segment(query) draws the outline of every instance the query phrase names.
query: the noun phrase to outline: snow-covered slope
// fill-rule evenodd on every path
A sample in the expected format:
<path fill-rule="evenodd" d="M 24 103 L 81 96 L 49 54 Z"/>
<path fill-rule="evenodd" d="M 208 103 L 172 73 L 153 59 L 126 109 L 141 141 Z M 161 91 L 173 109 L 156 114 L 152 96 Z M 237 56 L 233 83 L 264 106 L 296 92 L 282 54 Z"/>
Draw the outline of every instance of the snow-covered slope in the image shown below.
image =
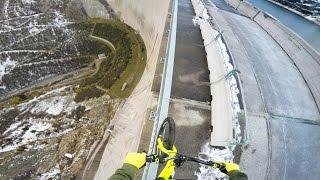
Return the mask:
<path fill-rule="evenodd" d="M 76 43 L 77 28 L 73 26 L 74 18 L 68 18 L 65 14 L 70 13 L 69 0 L 65 1 L 58 0 L 47 3 L 45 1 L 25 0 L 4 0 L 0 2 L 0 92 L 0 96 L 4 95 L 8 92 L 28 86 L 36 81 L 57 75 L 62 74 L 81 67 L 88 63 L 88 60 L 81 57 L 83 51 L 80 44 Z M 80 19 L 86 16 L 77 14 Z"/>

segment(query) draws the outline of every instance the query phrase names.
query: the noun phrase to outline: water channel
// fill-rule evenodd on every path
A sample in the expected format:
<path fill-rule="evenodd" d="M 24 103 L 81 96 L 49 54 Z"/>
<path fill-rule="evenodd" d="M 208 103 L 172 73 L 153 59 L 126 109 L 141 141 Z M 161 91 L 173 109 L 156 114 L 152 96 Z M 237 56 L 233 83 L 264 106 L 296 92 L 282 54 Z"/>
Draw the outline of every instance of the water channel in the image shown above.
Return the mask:
<path fill-rule="evenodd" d="M 248 0 L 250 3 L 259 8 L 270 14 L 276 18 L 283 24 L 292 30 L 301 37 L 307 42 L 316 50 L 320 53 L 320 26 L 308 20 L 303 17 L 280 6 L 268 1 L 269 0 Z"/>

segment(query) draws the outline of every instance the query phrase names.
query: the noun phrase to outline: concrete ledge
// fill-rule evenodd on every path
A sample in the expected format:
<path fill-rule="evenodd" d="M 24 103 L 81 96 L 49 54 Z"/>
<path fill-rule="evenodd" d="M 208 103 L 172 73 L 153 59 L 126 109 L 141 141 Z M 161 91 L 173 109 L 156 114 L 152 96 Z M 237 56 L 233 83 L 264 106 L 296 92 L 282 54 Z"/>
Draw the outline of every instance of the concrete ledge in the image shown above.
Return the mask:
<path fill-rule="evenodd" d="M 207 58 L 208 68 L 210 72 L 209 76 L 210 80 L 210 89 L 212 97 L 211 106 L 211 122 L 212 128 L 210 145 L 215 146 L 228 146 L 234 143 L 233 126 L 233 109 L 231 103 L 232 102 L 230 94 L 231 94 L 227 80 L 224 78 L 227 73 L 224 63 L 225 54 L 223 54 L 221 45 L 218 41 L 217 37 L 219 37 L 219 32 L 215 30 L 207 17 L 207 11 L 202 4 L 203 3 L 196 0 L 191 0 L 195 12 L 198 17 L 203 17 L 199 21 L 200 28 L 205 47 Z"/>
<path fill-rule="evenodd" d="M 238 0 L 225 0 L 228 4 L 238 10 L 241 14 L 250 18 L 263 28 L 282 48 L 292 60 L 295 65 L 302 75 L 306 82 L 314 98 L 318 108 L 320 111 L 320 54 L 316 51 L 298 35 L 286 27 L 282 24 L 275 18 L 250 4 L 250 3 Z"/>
<path fill-rule="evenodd" d="M 241 13 L 242 13 L 251 18 L 254 18 L 260 10 L 257 8 L 245 2 L 241 3 L 239 3 L 238 7 L 237 5 L 237 10 Z"/>

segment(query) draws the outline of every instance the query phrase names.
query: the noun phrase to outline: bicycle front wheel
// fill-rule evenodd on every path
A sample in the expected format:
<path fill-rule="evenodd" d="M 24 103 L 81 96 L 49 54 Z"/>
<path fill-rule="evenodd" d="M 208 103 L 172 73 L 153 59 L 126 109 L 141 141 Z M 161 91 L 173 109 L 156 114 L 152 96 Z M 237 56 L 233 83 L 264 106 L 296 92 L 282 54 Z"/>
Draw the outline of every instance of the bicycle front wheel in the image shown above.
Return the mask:
<path fill-rule="evenodd" d="M 160 138 L 162 140 L 163 144 L 166 149 L 171 150 L 173 147 L 175 139 L 175 125 L 174 121 L 171 117 L 167 117 L 162 124 L 159 130 L 157 138 Z"/>

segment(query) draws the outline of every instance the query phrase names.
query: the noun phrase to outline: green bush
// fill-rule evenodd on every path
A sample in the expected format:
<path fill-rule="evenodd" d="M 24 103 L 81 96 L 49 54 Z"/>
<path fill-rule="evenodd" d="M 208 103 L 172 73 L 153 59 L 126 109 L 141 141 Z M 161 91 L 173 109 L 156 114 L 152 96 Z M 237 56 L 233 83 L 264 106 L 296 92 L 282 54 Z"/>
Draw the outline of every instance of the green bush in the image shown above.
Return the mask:
<path fill-rule="evenodd" d="M 91 98 L 98 97 L 102 96 L 105 92 L 95 87 L 95 85 L 91 85 L 89 86 L 85 86 L 87 87 L 80 88 L 76 90 L 77 93 L 75 99 L 73 99 L 77 102 L 79 102 L 90 99 Z"/>
<path fill-rule="evenodd" d="M 83 116 L 85 113 L 86 107 L 84 106 L 80 106 L 78 107 L 74 110 L 72 112 L 70 116 L 68 117 L 73 118 L 74 118 L 78 120 L 83 117 Z"/>
<path fill-rule="evenodd" d="M 10 98 L 9 102 L 11 105 L 15 105 L 19 104 L 24 100 L 17 96 L 14 97 Z"/>
<path fill-rule="evenodd" d="M 16 148 L 18 149 L 15 149 L 19 152 L 21 152 L 25 151 L 26 147 L 27 146 L 23 145 Z"/>

